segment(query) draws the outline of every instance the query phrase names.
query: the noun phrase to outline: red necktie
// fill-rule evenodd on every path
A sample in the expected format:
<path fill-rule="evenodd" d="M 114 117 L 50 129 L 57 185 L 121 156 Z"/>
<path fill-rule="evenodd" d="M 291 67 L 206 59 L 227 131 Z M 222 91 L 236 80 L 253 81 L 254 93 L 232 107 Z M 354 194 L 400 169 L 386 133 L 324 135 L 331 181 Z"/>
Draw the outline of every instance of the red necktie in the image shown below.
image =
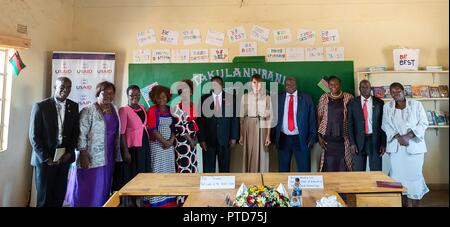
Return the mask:
<path fill-rule="evenodd" d="M 288 114 L 288 130 L 292 132 L 295 128 L 294 121 L 294 96 L 292 95 L 290 95 L 289 105 Z"/>
<path fill-rule="evenodd" d="M 367 135 L 369 131 L 368 130 L 368 116 L 367 103 L 367 99 L 364 99 L 363 109 L 363 113 L 365 125 L 365 132 Z"/>
<path fill-rule="evenodd" d="M 219 102 L 220 103 L 218 94 L 215 99 L 216 103 L 215 104 L 215 111 L 218 113 L 220 113 L 220 106 Z"/>

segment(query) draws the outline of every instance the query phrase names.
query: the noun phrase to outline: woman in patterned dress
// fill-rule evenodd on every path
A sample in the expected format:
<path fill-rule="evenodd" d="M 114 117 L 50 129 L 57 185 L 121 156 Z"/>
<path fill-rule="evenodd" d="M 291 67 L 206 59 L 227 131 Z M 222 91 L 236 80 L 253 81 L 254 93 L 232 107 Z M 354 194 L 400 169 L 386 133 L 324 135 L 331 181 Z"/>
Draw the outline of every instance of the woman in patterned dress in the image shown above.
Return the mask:
<path fill-rule="evenodd" d="M 198 165 L 196 145 L 198 141 L 196 134 L 198 131 L 198 127 L 196 121 L 198 115 L 193 103 L 189 100 L 193 93 L 193 82 L 190 80 L 183 80 L 177 87 L 179 96 L 181 97 L 181 102 L 173 106 L 172 113 L 175 119 L 174 129 L 176 141 L 175 152 L 176 150 L 176 164 L 178 173 L 194 173 L 198 172 Z"/>
<path fill-rule="evenodd" d="M 175 173 L 175 155 L 173 146 L 175 138 L 172 131 L 173 121 L 170 113 L 170 109 L 167 105 L 171 98 L 170 92 L 169 88 L 161 86 L 155 86 L 150 93 L 150 98 L 154 104 L 153 106 L 149 108 L 147 115 L 148 121 L 148 125 L 151 136 L 150 146 L 151 154 L 151 171 L 154 173 Z M 176 206 L 176 196 L 154 196 L 149 198 L 150 206 L 155 207 L 161 207 Z"/>
<path fill-rule="evenodd" d="M 352 171 L 352 156 L 350 149 L 347 113 L 348 103 L 353 99 L 352 95 L 341 90 L 341 80 L 335 76 L 329 76 L 328 81 L 330 92 L 322 95 L 319 101 L 318 108 L 318 134 L 319 144 L 322 149 L 319 171 L 322 172 L 337 172 Z"/>

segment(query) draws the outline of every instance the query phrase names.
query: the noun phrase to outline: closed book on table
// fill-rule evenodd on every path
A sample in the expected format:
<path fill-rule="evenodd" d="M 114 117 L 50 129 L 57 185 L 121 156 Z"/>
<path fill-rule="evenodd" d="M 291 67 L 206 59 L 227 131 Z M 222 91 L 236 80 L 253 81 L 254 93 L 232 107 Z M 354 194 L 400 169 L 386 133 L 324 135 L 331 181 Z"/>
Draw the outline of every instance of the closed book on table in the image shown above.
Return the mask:
<path fill-rule="evenodd" d="M 377 185 L 377 187 L 381 187 L 394 188 L 403 188 L 402 184 L 400 183 L 402 182 L 394 182 L 380 181 L 376 181 Z"/>

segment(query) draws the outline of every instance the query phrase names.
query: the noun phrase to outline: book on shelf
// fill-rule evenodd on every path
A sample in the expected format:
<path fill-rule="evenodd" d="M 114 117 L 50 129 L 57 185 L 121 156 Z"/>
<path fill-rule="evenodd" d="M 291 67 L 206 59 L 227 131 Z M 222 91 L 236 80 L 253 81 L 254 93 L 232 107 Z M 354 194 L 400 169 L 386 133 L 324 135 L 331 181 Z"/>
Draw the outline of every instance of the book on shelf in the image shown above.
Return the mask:
<path fill-rule="evenodd" d="M 436 125 L 441 126 L 448 124 L 445 122 L 447 122 L 445 117 L 445 113 L 442 111 L 434 111 L 434 112 L 435 121 Z"/>
<path fill-rule="evenodd" d="M 412 90 L 412 97 L 415 98 L 419 98 L 421 97 L 420 90 L 420 86 L 416 85 L 412 85 L 411 92 Z"/>
<path fill-rule="evenodd" d="M 404 85 L 405 93 L 405 97 L 410 98 L 412 98 L 412 89 L 411 85 Z"/>
<path fill-rule="evenodd" d="M 420 87 L 420 96 L 423 98 L 430 98 L 430 96 L 429 87 L 425 85 L 421 86 Z"/>
<path fill-rule="evenodd" d="M 427 118 L 429 125 L 434 126 L 442 126 L 449 125 L 449 112 L 437 110 L 427 110 L 426 112 Z"/>
<path fill-rule="evenodd" d="M 449 120 L 450 122 L 450 119 L 448 117 L 448 112 L 444 112 L 445 122 L 446 125 L 449 125 L 450 124 Z"/>
<path fill-rule="evenodd" d="M 430 86 L 429 89 L 430 98 L 440 98 L 441 96 L 439 91 L 439 87 L 435 86 Z"/>
<path fill-rule="evenodd" d="M 383 86 L 384 90 L 384 98 L 392 98 L 391 94 L 390 93 L 390 86 Z"/>
<path fill-rule="evenodd" d="M 434 125 L 436 124 L 435 121 L 434 114 L 433 112 L 435 111 L 427 110 L 426 113 L 428 121 L 429 126 L 430 125 Z"/>
<path fill-rule="evenodd" d="M 441 98 L 445 98 L 449 97 L 448 94 L 448 85 L 439 85 L 439 89 L 440 95 Z"/>
<path fill-rule="evenodd" d="M 366 69 L 370 72 L 379 71 L 387 71 L 387 66 L 371 66 Z"/>
<path fill-rule="evenodd" d="M 426 66 L 425 70 L 428 71 L 443 71 L 443 67 L 441 66 Z"/>
<path fill-rule="evenodd" d="M 376 86 L 378 87 L 373 87 L 373 95 L 378 98 L 383 99 L 385 96 L 385 90 L 383 86 Z"/>

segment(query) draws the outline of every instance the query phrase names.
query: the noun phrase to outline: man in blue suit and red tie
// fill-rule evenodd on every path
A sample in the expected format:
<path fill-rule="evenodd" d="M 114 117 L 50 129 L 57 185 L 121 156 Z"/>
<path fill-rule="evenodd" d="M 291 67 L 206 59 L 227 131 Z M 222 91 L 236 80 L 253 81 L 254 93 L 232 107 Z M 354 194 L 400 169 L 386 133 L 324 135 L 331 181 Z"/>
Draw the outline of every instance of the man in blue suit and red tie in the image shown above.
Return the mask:
<path fill-rule="evenodd" d="M 275 134 L 275 142 L 278 148 L 279 172 L 290 172 L 290 167 L 292 155 L 294 154 L 298 172 L 311 172 L 310 149 L 317 139 L 316 111 L 310 95 L 306 93 L 297 90 L 296 78 L 288 77 L 285 83 L 285 92 L 280 93 L 278 97 L 278 123 L 274 130 Z"/>

